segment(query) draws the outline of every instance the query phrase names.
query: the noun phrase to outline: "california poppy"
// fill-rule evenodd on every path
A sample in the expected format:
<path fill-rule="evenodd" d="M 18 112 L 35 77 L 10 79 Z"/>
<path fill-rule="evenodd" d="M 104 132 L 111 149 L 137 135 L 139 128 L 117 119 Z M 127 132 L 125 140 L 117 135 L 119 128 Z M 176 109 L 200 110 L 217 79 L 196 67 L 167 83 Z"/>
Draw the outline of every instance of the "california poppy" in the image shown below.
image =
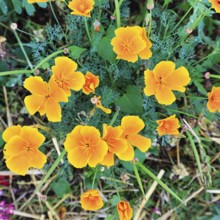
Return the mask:
<path fill-rule="evenodd" d="M 111 44 L 113 47 L 114 52 L 117 54 L 117 59 L 123 59 L 130 62 L 136 62 L 138 59 L 138 55 L 139 55 L 141 59 L 146 59 L 151 58 L 152 54 L 150 50 L 152 44 L 146 35 L 146 31 L 145 29 L 138 26 L 134 26 L 132 27 L 121 27 L 115 30 L 115 34 L 116 36 L 111 40 Z"/>
<path fill-rule="evenodd" d="M 123 160 L 132 160 L 134 157 L 134 150 L 132 146 L 136 146 L 140 151 L 145 152 L 150 148 L 151 144 L 151 140 L 139 134 L 138 134 L 145 126 L 145 125 L 142 119 L 141 119 L 137 116 L 124 116 L 121 121 L 121 127 L 123 131 L 122 136 L 125 140 L 127 140 L 128 147 L 127 148 L 124 152 L 120 153 L 117 154 L 118 157 Z"/>
<path fill-rule="evenodd" d="M 85 79 L 85 82 L 83 86 L 82 90 L 84 94 L 89 95 L 91 93 L 95 93 L 95 87 L 96 89 L 99 85 L 99 76 L 97 76 L 91 73 L 92 72 L 87 72 L 85 76 L 84 75 Z"/>
<path fill-rule="evenodd" d="M 156 121 L 158 125 L 157 129 L 155 129 L 159 132 L 158 133 L 160 136 L 168 134 L 171 135 L 178 135 L 179 133 L 178 129 L 180 126 L 179 121 L 176 117 L 175 113 L 174 115 L 171 116 L 164 119 L 158 120 Z"/>
<path fill-rule="evenodd" d="M 145 78 L 145 82 L 146 88 L 145 86 L 144 93 L 148 96 L 155 95 L 157 101 L 161 104 L 169 105 L 173 103 L 176 99 L 175 94 L 171 91 L 175 90 L 181 92 L 185 92 L 186 88 L 185 87 L 190 81 L 189 73 L 187 69 L 183 66 L 177 69 L 175 69 L 175 65 L 176 64 L 171 61 L 161 61 L 161 62 L 157 64 L 153 70 L 146 70 L 144 73 Z"/>
<path fill-rule="evenodd" d="M 24 87 L 31 92 L 31 95 L 25 97 L 24 102 L 27 109 L 31 115 L 36 114 L 34 113 L 39 112 L 41 116 L 42 115 L 46 114 L 47 117 L 49 121 L 56 122 L 61 121 L 61 108 L 59 104 L 59 102 L 65 102 L 69 101 L 64 91 L 60 88 L 59 88 L 57 84 L 53 78 L 50 78 L 49 83 L 45 82 L 41 77 L 37 76 L 31 76 L 24 81 Z"/>
<path fill-rule="evenodd" d="M 133 210 L 130 205 L 129 202 L 124 201 L 120 201 L 117 205 L 117 209 L 119 217 L 120 220 L 129 220 L 131 219 L 133 214 Z"/>
<path fill-rule="evenodd" d="M 4 147 L 4 157 L 6 160 L 6 166 L 13 172 L 17 174 L 24 175 L 27 173 L 28 169 L 32 167 L 40 169 L 43 167 L 46 162 L 46 156 L 41 152 L 37 149 L 41 146 L 45 139 L 45 137 L 35 128 L 28 126 L 21 127 L 20 124 L 16 126 L 12 126 L 6 129 L 3 133 L 2 138 L 6 143 Z"/>
<path fill-rule="evenodd" d="M 208 98 L 207 107 L 210 112 L 214 112 L 216 111 L 220 112 L 220 87 L 213 87 L 211 91 L 211 92 L 208 93 Z"/>
<path fill-rule="evenodd" d="M 79 91 L 83 86 L 85 82 L 85 80 L 84 75 L 80 72 L 78 72 L 76 71 L 77 67 L 77 63 L 70 59 L 71 58 L 66 57 L 62 56 L 64 57 L 57 57 L 55 60 L 55 64 L 52 68 L 53 75 L 52 76 L 56 82 L 59 87 L 60 88 L 64 91 L 67 96 L 70 96 L 71 94 L 70 90 L 72 90 Z"/>
<path fill-rule="evenodd" d="M 103 160 L 105 155 L 107 154 L 108 148 L 106 142 L 102 140 L 100 136 L 100 132 L 95 127 L 91 126 L 86 126 L 78 125 L 68 134 L 65 142 L 64 143 L 65 149 L 67 150 L 68 154 L 68 159 L 71 164 L 75 167 L 78 168 L 82 168 L 86 166 L 87 164 L 92 167 L 94 167 Z"/>
<path fill-rule="evenodd" d="M 90 13 L 92 10 L 94 6 L 94 0 L 73 0 L 69 2 L 68 7 L 72 10 L 71 14 L 80 16 L 91 17 Z"/>

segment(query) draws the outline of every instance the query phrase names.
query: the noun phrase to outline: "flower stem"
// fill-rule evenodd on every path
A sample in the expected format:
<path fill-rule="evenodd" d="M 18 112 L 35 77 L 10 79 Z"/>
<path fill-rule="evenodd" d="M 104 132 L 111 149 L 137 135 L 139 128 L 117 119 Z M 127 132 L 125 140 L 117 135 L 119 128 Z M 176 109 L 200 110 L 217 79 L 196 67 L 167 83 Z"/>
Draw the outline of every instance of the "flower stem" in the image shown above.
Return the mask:
<path fill-rule="evenodd" d="M 0 76 L 10 75 L 17 74 L 28 74 L 32 73 L 32 70 L 12 70 L 14 71 L 10 71 L 0 72 Z"/>
<path fill-rule="evenodd" d="M 120 16 L 120 6 L 118 0 L 113 1 L 115 2 L 116 13 L 117 25 L 118 29 L 121 25 Z"/>
<path fill-rule="evenodd" d="M 66 152 L 65 148 L 60 155 L 56 160 L 53 165 L 52 165 L 50 169 L 44 177 L 43 179 L 38 186 L 35 191 L 36 194 L 40 189 L 42 186 L 47 180 L 58 165 L 66 153 Z"/>
<path fill-rule="evenodd" d="M 117 118 L 119 114 L 120 109 L 118 108 L 115 113 L 112 119 L 109 124 L 109 126 L 112 126 Z"/>
<path fill-rule="evenodd" d="M 94 187 L 94 185 L 97 173 L 97 165 L 95 168 L 95 172 L 93 177 L 92 186 L 92 190 Z"/>
<path fill-rule="evenodd" d="M 92 42 L 89 30 L 87 20 L 85 16 L 84 18 L 85 26 L 87 35 L 89 39 L 91 46 L 92 44 Z"/>
<path fill-rule="evenodd" d="M 212 78 L 220 79 L 220 75 L 213 74 L 209 74 L 209 77 Z"/>
<path fill-rule="evenodd" d="M 13 30 L 13 32 L 17 40 L 20 47 L 27 62 L 29 67 L 30 67 L 31 70 L 33 70 L 33 66 L 28 57 L 26 52 L 20 39 L 16 31 L 17 30 Z"/>

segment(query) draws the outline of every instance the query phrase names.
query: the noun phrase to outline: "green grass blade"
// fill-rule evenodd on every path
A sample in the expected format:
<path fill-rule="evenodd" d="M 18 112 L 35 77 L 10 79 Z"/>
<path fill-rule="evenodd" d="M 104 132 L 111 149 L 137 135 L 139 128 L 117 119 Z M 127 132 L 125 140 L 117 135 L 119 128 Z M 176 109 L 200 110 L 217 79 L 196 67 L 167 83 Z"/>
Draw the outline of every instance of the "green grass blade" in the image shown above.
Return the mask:
<path fill-rule="evenodd" d="M 200 176 L 202 181 L 204 182 L 204 177 L 202 172 L 202 168 L 200 160 L 199 155 L 194 142 L 192 136 L 189 131 L 186 131 L 186 133 L 188 137 L 192 147 L 196 161 Z"/>
<path fill-rule="evenodd" d="M 138 170 L 134 162 L 132 162 L 132 164 L 136 178 L 139 185 L 141 191 L 143 195 L 144 197 L 145 195 L 143 187 L 142 182 L 139 175 Z"/>
<path fill-rule="evenodd" d="M 165 190 L 169 193 L 175 198 L 183 204 L 186 205 L 186 204 L 182 199 L 178 197 L 176 193 L 175 193 L 165 184 L 159 179 L 148 169 L 139 162 L 137 162 L 137 166 L 138 166 L 148 175 L 155 181 Z"/>
<path fill-rule="evenodd" d="M 38 186 L 35 191 L 35 193 L 39 191 L 42 186 L 47 180 L 58 165 L 66 153 L 66 150 L 63 150 L 62 152 L 56 160 L 50 169 L 44 177 L 43 179 Z"/>

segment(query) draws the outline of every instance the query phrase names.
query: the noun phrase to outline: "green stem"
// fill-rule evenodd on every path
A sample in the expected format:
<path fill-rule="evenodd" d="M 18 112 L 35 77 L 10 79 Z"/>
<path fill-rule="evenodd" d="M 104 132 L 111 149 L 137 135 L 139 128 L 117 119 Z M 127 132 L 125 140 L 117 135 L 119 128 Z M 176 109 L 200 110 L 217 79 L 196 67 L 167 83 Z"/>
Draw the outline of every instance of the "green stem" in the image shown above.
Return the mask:
<path fill-rule="evenodd" d="M 119 3 L 119 8 L 120 8 L 122 3 L 123 3 L 124 0 L 120 0 Z M 114 18 L 116 15 L 116 7 L 112 15 Z"/>
<path fill-rule="evenodd" d="M 121 25 L 120 16 L 120 8 L 118 0 L 113 1 L 115 2 L 116 15 L 117 25 L 118 29 Z"/>
<path fill-rule="evenodd" d="M 36 66 L 33 71 L 34 72 L 41 66 L 46 62 L 57 55 L 64 52 L 64 49 L 60 50 L 59 50 L 51 54 L 44 59 L 38 64 Z"/>
<path fill-rule="evenodd" d="M 112 126 L 117 118 L 119 114 L 120 109 L 117 109 L 112 119 L 109 124 L 109 126 Z"/>
<path fill-rule="evenodd" d="M 133 160 L 132 163 L 132 164 L 135 175 L 140 188 L 144 198 L 145 196 L 145 195 L 143 187 L 140 176 L 138 172 L 138 170 L 135 163 L 134 162 Z"/>
<path fill-rule="evenodd" d="M 84 17 L 85 26 L 87 35 L 89 39 L 91 46 L 92 44 L 92 42 L 89 30 L 88 26 L 87 19 L 88 18 Z"/>
<path fill-rule="evenodd" d="M 43 179 L 38 186 L 35 191 L 35 193 L 39 191 L 42 186 L 48 179 L 52 173 L 58 165 L 66 153 L 66 152 L 65 148 L 60 155 L 56 160 L 52 166 L 44 177 Z"/>
<path fill-rule="evenodd" d="M 137 166 L 138 166 L 148 175 L 155 181 L 165 190 L 169 193 L 175 198 L 183 204 L 186 205 L 184 201 L 180 198 L 178 197 L 176 193 L 175 193 L 165 184 L 156 176 L 148 169 L 143 165 L 139 162 L 137 162 Z"/>
<path fill-rule="evenodd" d="M 204 182 L 204 176 L 203 176 L 201 164 L 198 152 L 196 148 L 195 144 L 191 135 L 189 132 L 190 131 L 186 131 L 186 133 L 188 137 L 192 147 L 196 161 L 200 176 L 202 181 Z"/>
<path fill-rule="evenodd" d="M 163 108 L 166 110 L 178 113 L 186 115 L 194 118 L 198 119 L 198 117 L 194 115 L 181 111 L 167 108 Z"/>
<path fill-rule="evenodd" d="M 0 72 L 0 76 L 10 75 L 17 74 L 28 74 L 32 73 L 32 70 L 12 70 L 14 71 L 10 71 Z"/>
<path fill-rule="evenodd" d="M 94 187 L 94 185 L 97 173 L 97 165 L 95 168 L 95 172 L 92 183 L 92 190 Z"/>
<path fill-rule="evenodd" d="M 114 188 L 115 187 L 118 198 L 121 200 L 119 192 L 115 179 L 115 177 L 113 169 L 112 170 L 112 174 L 113 178 L 112 179 L 114 184 Z"/>
<path fill-rule="evenodd" d="M 213 78 L 220 79 L 220 75 L 210 74 L 209 73 L 209 77 Z"/>
<path fill-rule="evenodd" d="M 13 30 L 13 32 L 18 42 L 20 47 L 27 62 L 31 70 L 33 70 L 33 66 L 28 57 L 26 52 L 20 39 L 16 31 L 17 30 Z"/>

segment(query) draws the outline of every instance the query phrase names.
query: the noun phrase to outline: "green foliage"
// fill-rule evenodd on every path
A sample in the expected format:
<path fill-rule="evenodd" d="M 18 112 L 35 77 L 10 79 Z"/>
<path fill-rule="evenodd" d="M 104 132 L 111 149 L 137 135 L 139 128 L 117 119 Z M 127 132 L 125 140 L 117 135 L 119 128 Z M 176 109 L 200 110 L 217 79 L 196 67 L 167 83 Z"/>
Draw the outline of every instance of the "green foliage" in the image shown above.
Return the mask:
<path fill-rule="evenodd" d="M 58 196 L 60 198 L 61 198 L 67 194 L 68 194 L 72 191 L 71 190 L 69 183 L 65 177 L 61 177 L 63 178 L 60 178 L 56 181 L 53 182 L 51 186 L 51 187 L 55 193 L 57 197 Z"/>

